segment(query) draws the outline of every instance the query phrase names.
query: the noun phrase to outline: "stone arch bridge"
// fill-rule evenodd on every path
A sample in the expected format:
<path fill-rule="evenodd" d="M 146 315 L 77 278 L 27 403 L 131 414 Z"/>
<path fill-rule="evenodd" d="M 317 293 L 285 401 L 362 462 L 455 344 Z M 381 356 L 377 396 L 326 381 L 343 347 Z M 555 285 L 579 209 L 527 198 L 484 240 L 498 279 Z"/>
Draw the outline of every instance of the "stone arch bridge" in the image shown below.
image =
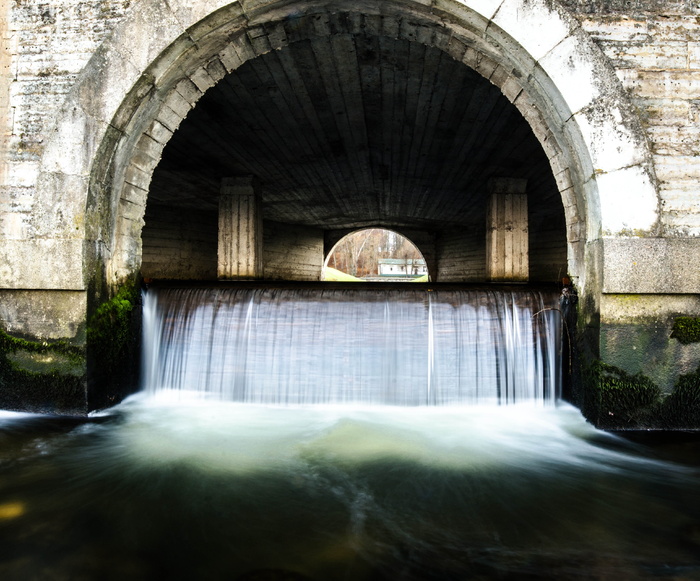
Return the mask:
<path fill-rule="evenodd" d="M 425 255 L 434 282 L 528 281 L 554 284 L 568 278 L 578 293 L 578 331 L 584 368 L 598 360 L 631 390 L 639 389 L 640 373 L 669 393 L 680 375 L 694 372 L 700 362 L 700 348 L 672 331 L 681 322 L 692 330 L 700 311 L 700 196 L 700 143 L 697 126 L 700 115 L 700 6 L 688 0 L 618 2 L 614 0 L 195 0 L 61 0 L 49 3 L 28 0 L 4 6 L 1 97 L 0 316 L 3 332 L 0 395 L 3 407 L 82 412 L 122 398 L 125 384 L 106 376 L 98 324 L 100 312 L 114 324 L 131 311 L 126 289 L 140 278 L 318 280 L 325 253 L 344 233 L 367 226 L 388 226 L 410 237 Z M 607 426 L 615 403 L 607 403 L 599 368 L 575 396 L 593 422 Z M 620 426 L 661 425 L 651 411 L 623 409 Z"/>

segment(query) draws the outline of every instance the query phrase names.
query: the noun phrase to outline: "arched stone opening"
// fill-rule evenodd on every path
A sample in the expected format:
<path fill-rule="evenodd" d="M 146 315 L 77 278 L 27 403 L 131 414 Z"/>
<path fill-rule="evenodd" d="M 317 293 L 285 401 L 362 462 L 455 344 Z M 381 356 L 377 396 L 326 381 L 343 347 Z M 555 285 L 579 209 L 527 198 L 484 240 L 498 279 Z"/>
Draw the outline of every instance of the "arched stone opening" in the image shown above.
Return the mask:
<path fill-rule="evenodd" d="M 437 280 L 437 258 L 436 237 L 434 232 L 430 231 L 393 226 L 387 229 L 389 229 L 406 238 L 417 248 L 425 260 L 431 281 Z M 324 264 L 335 246 L 346 236 L 358 230 L 356 229 L 335 229 L 327 232 L 324 238 Z M 370 227 L 376 227 L 387 228 L 386 226 L 374 225 Z"/>
<path fill-rule="evenodd" d="M 398 38 L 387 35 L 382 17 L 340 12 L 286 24 L 287 45 L 252 58 L 229 73 L 203 95 L 169 140 L 151 180 L 143 236 L 143 274 L 150 278 L 216 278 L 216 214 L 221 182 L 228 175 L 254 174 L 259 181 L 265 240 L 262 278 L 319 279 L 319 259 L 309 255 L 321 231 L 327 244 L 355 228 L 371 225 L 411 230 L 426 249 L 434 281 L 481 282 L 486 278 L 486 209 L 494 180 L 518 180 L 529 204 L 532 281 L 555 281 L 567 272 L 564 210 L 549 161 L 525 119 L 495 85 L 439 47 L 418 42 L 413 34 Z M 279 266 L 280 249 L 300 267 Z M 324 18 L 324 34 L 317 34 L 318 18 Z"/>
<path fill-rule="evenodd" d="M 275 50 L 280 53 L 302 37 L 333 40 L 339 19 L 352 35 L 374 30 L 379 37 L 415 44 L 444 54 L 493 85 L 521 114 L 543 151 L 562 204 L 566 228 L 566 267 L 585 300 L 584 323 L 595 325 L 603 286 L 603 267 L 607 264 L 605 237 L 653 236 L 658 210 L 650 156 L 634 113 L 603 55 L 563 8 L 548 0 L 448 0 L 427 4 L 411 0 L 376 3 L 335 2 L 331 5 L 303 2 L 264 1 L 254 4 L 200 2 L 195 10 L 183 1 L 142 0 L 94 56 L 65 104 L 43 155 L 39 185 L 45 198 L 60 201 L 61 212 L 45 224 L 56 236 L 41 243 L 67 264 L 81 266 L 66 269 L 59 282 L 66 288 L 87 290 L 93 302 L 138 272 L 141 266 L 143 219 L 154 173 L 170 140 L 203 95 L 240 68 Z M 64 224 L 79 225 L 68 232 Z"/>
<path fill-rule="evenodd" d="M 392 280 L 417 280 L 422 283 L 430 281 L 427 259 L 420 249 L 410 238 L 399 233 L 395 230 L 386 228 L 362 228 L 344 235 L 335 243 L 325 255 L 321 280 L 343 280 L 343 274 L 373 282 Z M 340 279 L 333 279 L 332 274 L 340 275 Z"/>
<path fill-rule="evenodd" d="M 107 282 L 115 282 L 138 270 L 140 263 L 140 232 L 151 176 L 170 137 L 201 96 L 225 76 L 253 58 L 287 46 L 296 29 L 303 28 L 320 37 L 332 37 L 333 17 L 346 13 L 349 27 L 377 26 L 391 36 L 440 49 L 493 83 L 521 111 L 547 156 L 563 202 L 566 217 L 568 269 L 583 292 L 594 299 L 600 284 L 595 279 L 601 254 L 597 244 L 603 232 L 652 229 L 655 204 L 646 149 L 635 133 L 635 126 L 620 92 L 609 91 L 604 100 L 600 94 L 601 84 L 614 82 L 600 54 L 565 13 L 540 5 L 506 1 L 489 10 L 462 2 L 446 3 L 430 10 L 419 4 L 406 2 L 386 3 L 379 7 L 335 6 L 331 10 L 324 6 L 264 4 L 248 13 L 238 5 L 228 5 L 200 20 L 167 45 L 167 51 L 148 46 L 129 62 L 157 57 L 138 79 L 106 128 L 92 166 L 86 237 L 89 243 L 86 265 L 94 265 L 93 259 L 106 264 Z M 604 205 L 619 204 L 618 183 L 623 180 L 638 193 L 637 212 L 620 223 L 619 214 L 605 223 L 601 217 L 600 185 L 605 185 Z M 547 34 L 532 35 L 528 26 L 537 26 Z M 49 151 L 44 165 L 52 159 Z"/>

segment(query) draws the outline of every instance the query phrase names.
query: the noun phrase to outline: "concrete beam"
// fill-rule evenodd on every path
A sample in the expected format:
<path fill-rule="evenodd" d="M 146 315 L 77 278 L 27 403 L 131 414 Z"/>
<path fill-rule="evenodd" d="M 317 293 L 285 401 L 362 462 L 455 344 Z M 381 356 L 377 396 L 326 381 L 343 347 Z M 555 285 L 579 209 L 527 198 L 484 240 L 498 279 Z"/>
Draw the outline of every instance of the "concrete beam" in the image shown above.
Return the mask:
<path fill-rule="evenodd" d="M 603 240 L 603 293 L 610 294 L 695 294 L 700 293 L 700 271 L 697 267 L 697 258 L 700 254 L 700 238 L 617 238 Z"/>
<path fill-rule="evenodd" d="M 487 279 L 493 281 L 524 282 L 529 279 L 528 221 L 526 187 L 527 181 L 523 179 L 498 178 L 490 180 L 489 187 L 491 194 L 487 215 L 486 240 L 486 271 Z"/>
<path fill-rule="evenodd" d="M 218 254 L 217 275 L 219 279 L 251 279 L 262 278 L 263 273 L 262 254 L 262 215 L 259 194 L 256 180 L 252 176 L 223 178 L 219 201 Z"/>

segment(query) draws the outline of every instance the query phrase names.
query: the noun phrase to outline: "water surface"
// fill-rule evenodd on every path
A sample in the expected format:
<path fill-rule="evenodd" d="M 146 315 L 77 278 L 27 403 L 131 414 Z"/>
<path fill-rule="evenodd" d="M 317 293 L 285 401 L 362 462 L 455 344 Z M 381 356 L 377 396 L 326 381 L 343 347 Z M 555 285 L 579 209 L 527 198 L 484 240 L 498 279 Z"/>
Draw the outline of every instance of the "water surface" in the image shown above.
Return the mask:
<path fill-rule="evenodd" d="M 396 579 L 700 579 L 700 477 L 696 466 L 655 458 L 652 450 L 594 430 L 570 406 L 270 406 L 194 398 L 182 393 L 161 392 L 156 398 L 140 395 L 87 422 L 10 414 L 0 416 L 0 578 L 10 580 L 45 579 L 252 579 L 373 580 Z"/>

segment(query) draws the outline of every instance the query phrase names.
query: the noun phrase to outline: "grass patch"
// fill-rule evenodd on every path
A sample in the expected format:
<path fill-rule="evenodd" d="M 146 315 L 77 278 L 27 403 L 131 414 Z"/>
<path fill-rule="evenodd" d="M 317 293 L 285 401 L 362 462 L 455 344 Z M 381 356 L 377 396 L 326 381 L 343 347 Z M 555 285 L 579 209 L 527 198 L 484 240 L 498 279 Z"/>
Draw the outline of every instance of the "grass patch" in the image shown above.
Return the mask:
<path fill-rule="evenodd" d="M 324 281 L 341 282 L 365 282 L 363 279 L 353 276 L 338 270 L 327 266 L 324 270 Z"/>

